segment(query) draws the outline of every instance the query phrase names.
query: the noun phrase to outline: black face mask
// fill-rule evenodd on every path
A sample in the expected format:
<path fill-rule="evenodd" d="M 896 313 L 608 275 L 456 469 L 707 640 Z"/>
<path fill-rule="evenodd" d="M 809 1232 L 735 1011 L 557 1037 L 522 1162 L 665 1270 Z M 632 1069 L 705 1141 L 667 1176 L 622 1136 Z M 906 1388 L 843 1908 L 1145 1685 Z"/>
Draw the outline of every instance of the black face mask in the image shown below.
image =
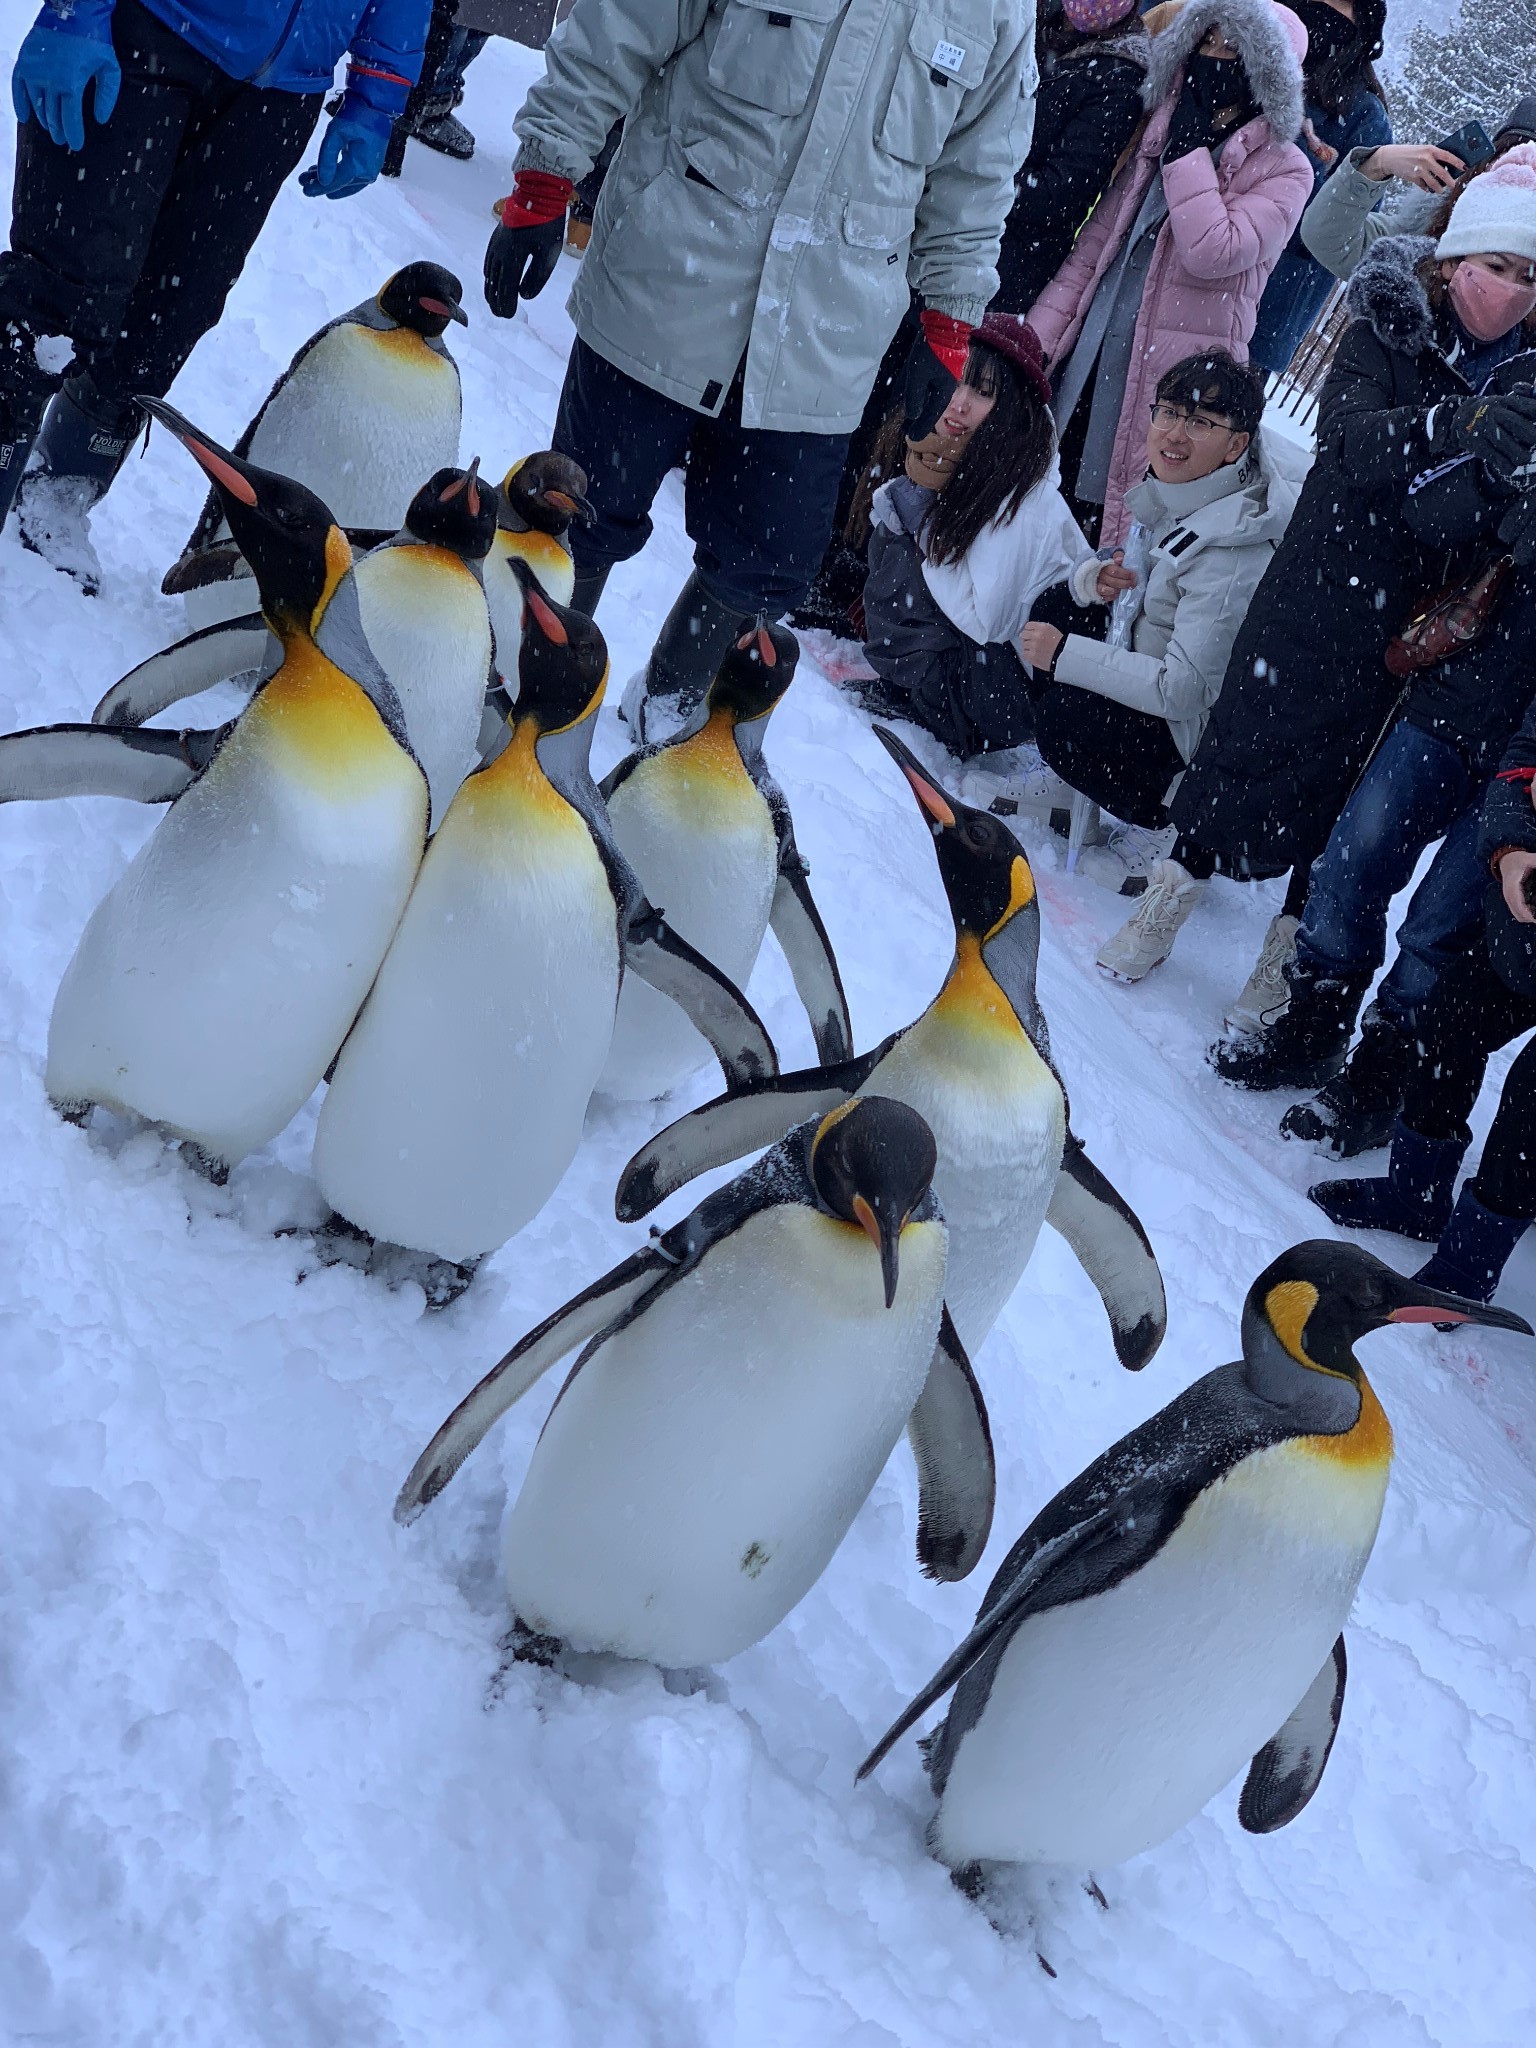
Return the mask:
<path fill-rule="evenodd" d="M 1251 87 L 1241 60 L 1212 58 L 1197 51 L 1187 60 L 1186 77 L 1192 91 L 1213 116 L 1234 108 L 1246 111 L 1253 106 Z"/>
<path fill-rule="evenodd" d="M 1308 31 L 1308 48 L 1304 63 L 1305 72 L 1310 77 L 1319 72 L 1332 56 L 1356 40 L 1358 32 L 1355 24 L 1322 0 L 1286 0 Z"/>

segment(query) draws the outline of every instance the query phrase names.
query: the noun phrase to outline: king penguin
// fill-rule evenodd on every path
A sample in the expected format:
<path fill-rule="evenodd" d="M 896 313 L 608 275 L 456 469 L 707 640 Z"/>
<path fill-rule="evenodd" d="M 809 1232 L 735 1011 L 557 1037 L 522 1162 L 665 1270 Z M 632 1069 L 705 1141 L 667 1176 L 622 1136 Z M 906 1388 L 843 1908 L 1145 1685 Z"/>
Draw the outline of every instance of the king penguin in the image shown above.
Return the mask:
<path fill-rule="evenodd" d="M 383 960 L 420 863 L 427 817 L 426 781 L 408 746 L 396 697 L 363 640 L 347 542 L 314 493 L 230 455 L 161 401 L 142 402 L 177 435 L 220 492 L 234 534 L 258 576 L 266 621 L 282 646 L 282 661 L 240 718 L 218 735 L 122 733 L 89 725 L 0 741 L 0 780 L 9 796 L 105 786 L 150 802 L 175 796 L 168 814 L 91 916 L 57 993 L 49 1033 L 46 1089 L 64 1113 L 79 1120 L 97 1102 L 144 1118 L 193 1143 L 217 1172 L 278 1133 L 317 1085 Z M 35 787 L 18 789 L 14 762 Z"/>
<path fill-rule="evenodd" d="M 993 1860 L 1089 1867 L 1122 1861 L 1167 1839 L 1248 1764 L 1238 1811 L 1243 1828 L 1263 1834 L 1291 1822 L 1316 1792 L 1339 1724 L 1347 1671 L 1342 1632 L 1381 1519 L 1393 1448 L 1391 1426 L 1351 1347 L 1389 1323 L 1470 1322 L 1533 1334 L 1519 1316 L 1420 1286 L 1354 1246 L 1315 1240 L 1286 1251 L 1251 1286 L 1241 1315 L 1242 1358 L 1208 1373 L 1084 1470 L 1029 1525 L 992 1580 L 973 1630 L 860 1767 L 862 1779 L 916 1720 L 954 1686 L 955 1696 L 925 1755 L 938 1806 L 929 1834 L 935 1853 L 970 1891 Z"/>
<path fill-rule="evenodd" d="M 547 1419 L 504 1533 L 505 1576 L 516 1618 L 533 1635 L 678 1669 L 736 1656 L 775 1627 L 817 1582 L 910 1421 L 920 1452 L 920 1554 L 931 1573 L 962 1578 L 981 1555 L 991 1518 L 994 1467 L 984 1406 L 943 1306 L 946 1231 L 931 1189 L 934 1138 L 915 1111 L 871 1096 L 809 1121 L 673 1228 L 604 1276 L 524 1338 L 454 1411 L 414 1466 L 396 1502 L 395 1519 L 408 1523 L 436 1496 L 493 1424 L 560 1356 L 585 1345 Z"/>
<path fill-rule="evenodd" d="M 438 823 L 476 755 L 491 667 L 491 626 L 481 573 L 497 524 L 497 493 L 479 479 L 477 461 L 468 469 L 439 470 L 412 498 L 402 530 L 354 561 L 352 574 L 362 625 L 371 650 L 397 694 L 410 743 L 428 778 L 432 826 Z M 250 674 L 259 685 L 283 660 L 282 645 L 259 611 L 201 629 L 141 663 L 105 692 L 92 714 L 92 723 L 121 728 L 138 727 L 177 702 L 223 681 Z"/>
<path fill-rule="evenodd" d="M 1040 919 L 1033 876 L 1023 849 L 1002 819 L 953 800 L 893 734 L 875 730 L 902 770 L 931 831 L 955 927 L 955 955 L 940 992 L 917 1020 L 856 1059 L 786 1075 L 719 1099 L 678 1120 L 640 1150 L 621 1176 L 615 1208 L 621 1220 L 635 1220 L 696 1174 L 772 1142 L 807 1112 L 824 1112 L 856 1092 L 877 1092 L 907 1102 L 928 1120 L 939 1147 L 935 1184 L 950 1230 L 948 1305 L 966 1350 L 975 1357 L 1026 1267 L 1042 1222 L 1047 1219 L 1066 1239 L 1104 1299 L 1121 1364 L 1138 1370 L 1155 1354 L 1166 1327 L 1166 1302 L 1158 1265 L 1140 1223 L 1069 1130 L 1067 1102 L 1035 991 Z"/>
<path fill-rule="evenodd" d="M 554 451 L 540 451 L 512 464 L 500 486 L 497 531 L 485 568 L 485 582 L 496 638 L 498 671 L 510 681 L 518 676 L 518 651 L 523 615 L 523 581 L 515 564 L 527 571 L 544 597 L 561 606 L 570 606 L 574 584 L 574 564 L 566 537 L 573 520 L 590 523 L 594 515 L 586 496 L 587 476 L 576 462 Z"/>
<path fill-rule="evenodd" d="M 546 1202 L 576 1152 L 591 1091 L 607 1055 L 625 966 L 661 981 L 710 1030 L 726 1076 L 733 1084 L 776 1068 L 771 1043 L 739 993 L 669 930 L 642 897 L 613 843 L 588 764 L 592 728 L 606 683 L 607 657 L 601 632 L 591 621 L 547 603 L 529 583 L 518 699 L 507 744 L 464 782 L 431 844 L 387 959 L 336 1064 L 319 1119 L 312 1160 L 316 1182 L 338 1216 L 332 1227 L 441 1261 L 458 1272 L 429 1271 L 423 1283 L 435 1303 L 451 1298 L 481 1257 L 519 1230 Z M 398 1260 L 386 1254 L 379 1269 L 398 1272 Z"/>
<path fill-rule="evenodd" d="M 459 371 L 442 338 L 450 322 L 466 325 L 460 280 L 436 262 L 413 262 L 389 277 L 377 295 L 325 324 L 300 348 L 234 446 L 236 456 L 308 486 L 329 508 L 337 525 L 367 531 L 369 544 L 396 533 L 422 480 L 457 463 L 462 406 Z M 182 554 L 163 579 L 162 591 L 186 596 L 189 623 L 198 627 L 252 610 L 250 576 L 216 490 L 212 492 Z"/>
<path fill-rule="evenodd" d="M 664 906 L 670 924 L 739 987 L 746 988 L 770 923 L 788 959 L 824 1065 L 838 1064 L 852 1054 L 852 1032 L 839 971 L 796 844 L 788 804 L 763 760 L 764 729 L 794 677 L 800 648 L 787 628 L 759 624 L 746 631 L 726 656 L 701 705 L 674 738 L 631 755 L 602 784 L 616 840 L 652 900 Z M 704 1063 L 710 1050 L 676 1007 L 645 986 L 631 982 L 622 993 L 613 1044 L 598 1091 L 625 1100 L 664 1095 Z"/>

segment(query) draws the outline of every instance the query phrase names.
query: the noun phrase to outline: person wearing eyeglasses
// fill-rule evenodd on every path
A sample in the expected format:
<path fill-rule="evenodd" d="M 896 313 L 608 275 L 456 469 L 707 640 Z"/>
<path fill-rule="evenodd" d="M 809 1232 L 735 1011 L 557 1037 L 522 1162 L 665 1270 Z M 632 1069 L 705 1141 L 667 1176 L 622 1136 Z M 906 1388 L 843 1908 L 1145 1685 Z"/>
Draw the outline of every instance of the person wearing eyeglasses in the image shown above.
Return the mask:
<path fill-rule="evenodd" d="M 1034 670 L 1036 742 L 1045 761 L 1069 787 L 1055 795 L 1057 807 L 1079 790 L 1123 822 L 1105 845 L 1085 849 L 1079 870 L 1126 894 L 1143 887 L 1150 867 L 1174 849 L 1167 802 L 1196 747 L 1221 684 L 1237 627 L 1284 533 L 1302 483 L 1305 455 L 1259 434 L 1265 394 L 1261 375 L 1224 352 L 1205 352 L 1173 366 L 1158 383 L 1146 440 L 1146 477 L 1128 493 L 1132 556 L 1144 560 L 1136 611 L 1125 646 L 1033 619 L 1019 636 L 1019 652 Z M 1079 603 L 1112 601 L 1129 579 L 1122 548 L 1107 560 L 1091 559 L 1074 571 L 1070 591 Z M 1135 933 L 1118 948 L 1112 939 L 1099 963 L 1112 973 L 1121 951 L 1138 944 Z"/>

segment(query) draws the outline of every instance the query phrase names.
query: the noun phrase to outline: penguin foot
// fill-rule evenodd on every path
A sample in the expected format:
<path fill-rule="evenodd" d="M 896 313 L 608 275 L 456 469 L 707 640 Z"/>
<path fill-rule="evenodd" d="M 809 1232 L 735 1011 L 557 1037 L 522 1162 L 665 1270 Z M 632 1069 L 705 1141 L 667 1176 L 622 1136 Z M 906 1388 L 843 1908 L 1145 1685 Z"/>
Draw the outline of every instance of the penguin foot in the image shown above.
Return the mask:
<path fill-rule="evenodd" d="M 446 1307 L 461 1296 L 470 1286 L 482 1260 L 477 1257 L 465 1262 L 432 1259 L 416 1276 L 423 1289 L 428 1311 Z"/>
<path fill-rule="evenodd" d="M 503 1642 L 503 1647 L 511 1662 L 529 1663 L 547 1669 L 555 1669 L 564 1647 L 560 1638 L 533 1629 L 519 1617 L 514 1616 L 513 1624 Z"/>
<path fill-rule="evenodd" d="M 195 1172 L 215 1186 L 222 1188 L 227 1184 L 230 1170 L 229 1164 L 191 1140 L 183 1139 L 180 1144 L 179 1155 Z"/>
<path fill-rule="evenodd" d="M 1109 1908 L 1108 1900 L 1096 1880 L 1090 1877 L 1084 1885 L 1084 1889 L 1087 1894 L 1102 1910 L 1107 1912 Z"/>
<path fill-rule="evenodd" d="M 52 1107 L 63 1122 L 79 1129 L 88 1126 L 95 1104 L 88 1100 L 68 1100 L 52 1099 Z"/>
<path fill-rule="evenodd" d="M 979 1901 L 985 1891 L 985 1875 L 982 1863 L 977 1860 L 950 1869 L 949 1873 L 952 1884 L 964 1896 L 973 1902 Z"/>

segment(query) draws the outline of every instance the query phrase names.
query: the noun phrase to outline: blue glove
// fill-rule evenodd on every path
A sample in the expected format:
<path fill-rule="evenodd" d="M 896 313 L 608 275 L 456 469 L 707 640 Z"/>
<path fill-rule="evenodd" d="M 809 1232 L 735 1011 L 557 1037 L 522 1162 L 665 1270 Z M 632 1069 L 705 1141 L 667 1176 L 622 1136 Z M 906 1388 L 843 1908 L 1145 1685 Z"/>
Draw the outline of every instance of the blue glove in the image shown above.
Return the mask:
<path fill-rule="evenodd" d="M 301 175 L 300 184 L 306 196 L 336 200 L 352 196 L 372 183 L 380 174 L 395 118 L 373 106 L 349 89 L 326 128 L 316 164 Z"/>
<path fill-rule="evenodd" d="M 122 76 L 103 17 L 78 22 L 80 16 L 59 17 L 46 8 L 22 42 L 12 78 L 12 102 L 19 123 L 36 118 L 56 145 L 78 152 L 84 148 L 84 102 L 87 88 L 94 84 L 93 114 L 98 124 L 108 121 L 117 102 Z"/>

